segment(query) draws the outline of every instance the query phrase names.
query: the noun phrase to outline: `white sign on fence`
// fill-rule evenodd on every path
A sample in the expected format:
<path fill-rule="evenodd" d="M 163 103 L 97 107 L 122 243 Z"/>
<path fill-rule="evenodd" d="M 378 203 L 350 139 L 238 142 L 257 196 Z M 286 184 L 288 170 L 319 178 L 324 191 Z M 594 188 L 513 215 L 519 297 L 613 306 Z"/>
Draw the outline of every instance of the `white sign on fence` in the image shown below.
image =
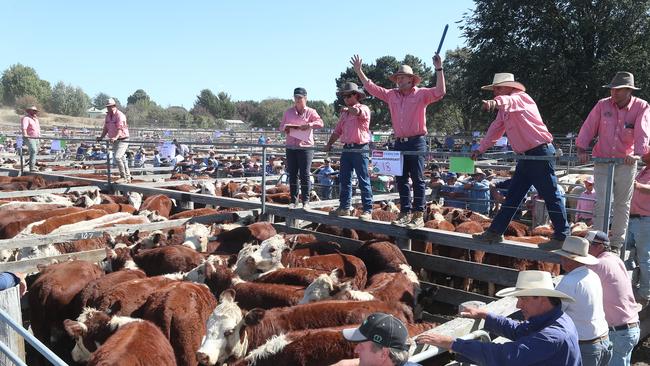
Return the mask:
<path fill-rule="evenodd" d="M 59 140 L 52 140 L 51 142 L 51 146 L 50 150 L 53 151 L 59 151 L 63 150 L 61 145 L 61 141 Z"/>
<path fill-rule="evenodd" d="M 373 170 L 376 173 L 380 174 L 397 176 L 401 176 L 403 171 L 403 156 L 400 151 L 388 151 L 372 150 L 372 163 L 374 167 Z"/>
<path fill-rule="evenodd" d="M 23 136 L 20 135 L 16 137 L 16 145 L 18 149 L 22 148 L 23 144 Z"/>
<path fill-rule="evenodd" d="M 176 146 L 170 141 L 166 141 L 160 145 L 159 148 L 160 156 L 163 158 L 171 158 L 175 157 L 176 153 Z"/>

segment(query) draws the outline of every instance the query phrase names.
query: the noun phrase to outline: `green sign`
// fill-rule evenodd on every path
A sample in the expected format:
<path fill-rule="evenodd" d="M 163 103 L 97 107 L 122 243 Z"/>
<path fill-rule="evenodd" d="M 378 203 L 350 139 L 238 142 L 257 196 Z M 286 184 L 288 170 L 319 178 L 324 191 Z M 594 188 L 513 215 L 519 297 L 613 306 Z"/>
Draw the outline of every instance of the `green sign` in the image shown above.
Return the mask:
<path fill-rule="evenodd" d="M 468 157 L 450 157 L 450 161 L 449 170 L 450 172 L 461 173 L 468 173 L 472 174 L 475 170 L 475 161 Z"/>
<path fill-rule="evenodd" d="M 372 141 L 375 142 L 381 142 L 381 135 L 374 135 L 373 133 L 372 137 Z"/>
<path fill-rule="evenodd" d="M 6 136 L 2 135 L 4 136 L 0 136 L 0 143 L 3 144 L 6 142 Z"/>

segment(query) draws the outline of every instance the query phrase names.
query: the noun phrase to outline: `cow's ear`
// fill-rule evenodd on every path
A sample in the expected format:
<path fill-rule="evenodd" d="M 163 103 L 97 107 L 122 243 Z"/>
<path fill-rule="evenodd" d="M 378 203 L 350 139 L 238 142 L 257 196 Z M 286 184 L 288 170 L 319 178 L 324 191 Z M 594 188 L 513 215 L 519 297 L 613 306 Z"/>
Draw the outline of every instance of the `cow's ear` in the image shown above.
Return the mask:
<path fill-rule="evenodd" d="M 234 289 L 228 289 L 224 291 L 223 291 L 219 297 L 219 302 L 223 302 L 227 301 L 232 302 L 234 301 L 235 295 L 236 293 Z"/>
<path fill-rule="evenodd" d="M 237 261 L 237 255 L 235 254 L 233 254 L 229 256 L 227 261 L 227 265 L 229 268 L 235 265 Z"/>
<path fill-rule="evenodd" d="M 65 320 L 64 321 L 64 327 L 66 332 L 73 338 L 75 338 L 80 337 L 84 335 L 86 331 L 86 326 L 81 323 L 73 320 L 67 319 Z"/>
<path fill-rule="evenodd" d="M 256 308 L 251 310 L 245 315 L 244 319 L 244 323 L 248 326 L 253 326 L 259 324 L 263 318 L 265 314 L 265 310 L 260 308 Z"/>
<path fill-rule="evenodd" d="M 44 271 L 47 267 L 47 264 L 45 264 L 41 263 L 37 265 L 37 268 L 39 272 L 40 272 Z"/>

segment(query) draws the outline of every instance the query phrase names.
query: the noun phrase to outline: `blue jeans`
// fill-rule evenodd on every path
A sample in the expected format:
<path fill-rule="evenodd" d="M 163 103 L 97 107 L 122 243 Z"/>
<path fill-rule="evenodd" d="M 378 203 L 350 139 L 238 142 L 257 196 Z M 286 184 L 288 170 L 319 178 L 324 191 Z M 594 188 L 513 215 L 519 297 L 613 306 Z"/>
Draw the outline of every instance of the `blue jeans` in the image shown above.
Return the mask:
<path fill-rule="evenodd" d="M 330 185 L 321 185 L 320 188 L 320 199 L 324 200 L 328 200 L 331 199 L 332 195 L 332 186 Z"/>
<path fill-rule="evenodd" d="M 298 198 L 298 175 L 300 179 L 301 202 L 309 202 L 309 194 L 311 190 L 310 171 L 313 155 L 313 150 L 301 150 L 288 148 L 286 149 L 287 171 L 290 188 L 291 203 L 296 203 Z"/>
<path fill-rule="evenodd" d="M 545 201 L 546 207 L 554 227 L 554 239 L 563 240 L 570 233 L 567 220 L 566 207 L 561 204 L 562 198 L 557 186 L 557 179 L 554 169 L 555 165 L 554 161 L 538 160 L 519 160 L 508 191 L 505 202 L 493 221 L 489 229 L 499 234 L 503 234 L 506 230 L 508 225 L 517 211 L 519 205 L 531 186 L 535 186 L 536 190 Z M 555 148 L 550 144 L 543 144 L 525 152 L 525 155 L 534 156 L 555 156 Z"/>
<path fill-rule="evenodd" d="M 372 211 L 372 192 L 368 170 L 369 158 L 368 153 L 343 152 L 341 156 L 339 177 L 340 187 L 340 208 L 349 209 L 351 204 L 352 192 L 351 178 L 353 169 L 356 173 L 359 187 L 361 191 L 362 202 L 364 211 Z M 351 149 L 368 149 L 368 144 L 346 144 L 344 148 Z"/>
<path fill-rule="evenodd" d="M 418 211 L 423 212 L 425 205 L 425 183 L 423 175 L 425 159 L 423 155 L 405 155 L 402 176 L 395 176 L 400 199 L 400 209 L 402 213 L 408 213 L 412 211 Z M 426 151 L 426 142 L 423 136 L 409 138 L 407 142 L 396 141 L 394 150 L 399 151 Z M 411 199 L 409 182 L 409 178 L 411 179 L 413 188 L 413 203 L 411 206 Z"/>
<path fill-rule="evenodd" d="M 607 337 L 606 339 L 600 341 L 595 343 L 579 344 L 580 351 L 582 359 L 582 366 L 606 366 L 608 365 L 612 355 L 612 345 Z"/>
<path fill-rule="evenodd" d="M 27 143 L 29 154 L 28 164 L 29 168 L 30 171 L 34 171 L 35 167 L 36 159 L 37 152 L 38 154 L 40 144 L 38 139 L 33 139 L 26 137 L 25 139 Z"/>
<path fill-rule="evenodd" d="M 630 366 L 631 353 L 633 349 L 638 342 L 640 337 L 640 328 L 638 327 L 630 328 L 625 330 L 613 331 L 610 330 L 609 335 L 609 339 L 613 346 L 611 359 L 609 365 L 612 366 Z"/>
<path fill-rule="evenodd" d="M 632 247 L 632 246 L 636 247 L 636 258 L 639 268 L 639 274 L 637 295 L 645 299 L 650 299 L 650 217 L 645 216 L 643 217 L 631 217 L 629 221 L 627 234 L 628 246 Z"/>

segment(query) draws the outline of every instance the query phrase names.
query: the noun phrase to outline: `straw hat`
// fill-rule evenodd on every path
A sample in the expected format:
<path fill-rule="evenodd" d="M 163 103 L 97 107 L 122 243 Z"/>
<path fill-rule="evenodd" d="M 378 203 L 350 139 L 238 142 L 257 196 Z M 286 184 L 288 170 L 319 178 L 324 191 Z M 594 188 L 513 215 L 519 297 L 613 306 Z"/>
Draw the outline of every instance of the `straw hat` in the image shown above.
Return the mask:
<path fill-rule="evenodd" d="M 493 90 L 493 86 L 503 86 L 512 87 L 523 91 L 527 91 L 525 87 L 522 83 L 515 81 L 513 73 L 496 73 L 493 78 L 492 84 L 486 85 L 481 87 L 482 90 Z"/>
<path fill-rule="evenodd" d="M 510 296 L 514 297 L 533 296 L 556 297 L 573 302 L 575 300 L 571 297 L 558 290 L 555 290 L 550 273 L 545 271 L 530 270 L 528 271 L 521 271 L 518 276 L 516 286 L 514 287 L 506 288 L 496 293 L 497 296 L 502 297 Z"/>
<path fill-rule="evenodd" d="M 617 72 L 610 83 L 611 84 L 603 85 L 604 88 L 614 89 L 625 88 L 629 88 L 635 90 L 640 90 L 640 88 L 635 87 L 633 74 L 629 72 Z"/>
<path fill-rule="evenodd" d="M 39 111 L 37 107 L 34 105 L 31 106 L 25 109 L 27 111 L 34 111 L 38 112 Z"/>
<path fill-rule="evenodd" d="M 421 77 L 414 73 L 412 69 L 409 65 L 402 65 L 398 68 L 397 72 L 390 76 L 389 79 L 390 80 L 396 83 L 397 77 L 400 76 L 406 75 L 407 76 L 412 76 L 414 79 L 414 85 L 416 85 L 421 82 Z"/>
<path fill-rule="evenodd" d="M 481 168 L 477 167 L 476 166 L 475 171 L 472 175 L 476 175 L 481 174 L 485 176 L 487 176 L 487 175 Z"/>
<path fill-rule="evenodd" d="M 106 104 L 105 103 L 105 107 L 111 106 L 115 106 L 116 105 L 116 101 L 112 98 L 109 98 Z"/>
<path fill-rule="evenodd" d="M 552 251 L 552 252 L 565 257 L 586 265 L 596 265 L 599 261 L 597 258 L 589 254 L 588 255 L 589 245 L 589 241 L 583 238 L 575 236 L 567 236 L 563 243 L 562 248 L 557 250 Z"/>

